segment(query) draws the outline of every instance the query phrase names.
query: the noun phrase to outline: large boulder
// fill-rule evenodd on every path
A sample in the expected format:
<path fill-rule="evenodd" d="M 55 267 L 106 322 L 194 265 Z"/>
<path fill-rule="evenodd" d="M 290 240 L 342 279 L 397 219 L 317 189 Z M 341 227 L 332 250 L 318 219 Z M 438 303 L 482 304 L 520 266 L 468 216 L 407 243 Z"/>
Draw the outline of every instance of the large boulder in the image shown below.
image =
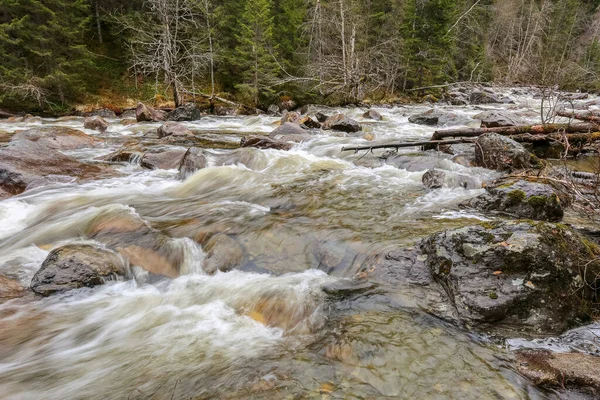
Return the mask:
<path fill-rule="evenodd" d="M 85 118 L 84 123 L 84 128 L 99 131 L 103 133 L 108 129 L 108 123 L 102 117 L 98 116 L 93 116 Z"/>
<path fill-rule="evenodd" d="M 203 150 L 200 148 L 194 147 L 190 147 L 186 152 L 183 157 L 179 166 L 179 179 L 185 179 L 190 176 L 198 170 L 205 168 L 207 164 L 207 160 Z"/>
<path fill-rule="evenodd" d="M 410 123 L 422 125 L 433 126 L 456 125 L 460 124 L 461 122 L 458 116 L 454 113 L 438 109 L 431 109 L 416 115 L 410 116 L 408 119 Z"/>
<path fill-rule="evenodd" d="M 60 247 L 51 251 L 38 271 L 34 276 L 31 283 L 31 289 L 35 292 L 44 296 L 48 296 L 54 293 L 85 287 L 91 287 L 102 284 L 109 280 L 114 280 L 127 275 L 128 266 L 126 261 L 116 253 L 95 245 L 83 244 L 74 244 Z"/>
<path fill-rule="evenodd" d="M 520 144 L 510 138 L 494 133 L 486 133 L 478 138 L 475 144 L 475 165 L 493 170 L 511 172 L 509 171 L 535 168 L 540 167 L 540 161 Z"/>
<path fill-rule="evenodd" d="M 169 136 L 180 138 L 195 137 L 192 131 L 180 123 L 170 121 L 165 123 L 158 128 L 157 133 L 159 138 L 163 138 Z"/>
<path fill-rule="evenodd" d="M 430 169 L 422 176 L 422 181 L 425 187 L 429 189 L 436 189 L 444 187 L 445 172 L 438 170 L 434 169 Z"/>
<path fill-rule="evenodd" d="M 514 126 L 526 123 L 521 119 L 504 112 L 498 111 L 484 111 L 473 116 L 473 119 L 480 120 L 481 122 L 481 126 L 488 128 L 499 127 Z"/>
<path fill-rule="evenodd" d="M 441 232 L 433 235 L 420 244 L 421 258 L 428 267 L 434 279 L 442 288 L 455 311 L 458 320 L 467 324 L 494 324 L 497 329 L 504 328 L 534 334 L 557 334 L 576 324 L 589 319 L 590 311 L 597 307 L 595 289 L 600 271 L 600 248 L 581 235 L 563 225 L 525 221 L 518 221 L 488 225 L 478 225 Z"/>
<path fill-rule="evenodd" d="M 330 117 L 328 116 L 322 112 L 317 112 L 315 115 L 316 120 L 321 123 L 323 123 Z"/>
<path fill-rule="evenodd" d="M 280 114 L 280 110 L 278 105 L 274 104 L 272 104 L 268 107 L 267 112 L 267 114 L 270 116 L 277 116 Z"/>
<path fill-rule="evenodd" d="M 327 130 L 335 130 L 349 133 L 361 131 L 362 129 L 361 125 L 355 120 L 349 118 L 342 114 L 335 114 L 327 119 L 322 125 L 322 129 Z"/>
<path fill-rule="evenodd" d="M 550 221 L 560 221 L 564 213 L 563 208 L 564 200 L 560 201 L 559 194 L 551 185 L 520 180 L 519 181 L 503 182 L 499 185 L 485 187 L 487 192 L 463 204 L 483 211 L 493 211 L 505 213 L 518 218 L 526 219 Z"/>
<path fill-rule="evenodd" d="M 184 104 L 186 105 L 178 107 L 172 111 L 167 114 L 166 120 L 171 121 L 195 121 L 201 119 L 201 112 L 195 104 L 191 103 Z"/>
<path fill-rule="evenodd" d="M 82 131 L 66 127 L 46 127 L 42 128 L 34 128 L 27 130 L 18 132 L 12 136 L 11 143 L 22 142 L 30 142 L 42 147 L 55 150 L 72 150 L 84 148 L 95 147 L 102 143 L 101 139 L 95 138 L 94 136 L 86 134 Z"/>
<path fill-rule="evenodd" d="M 372 109 L 371 109 L 367 111 L 362 115 L 364 119 L 369 119 L 377 121 L 381 121 L 383 118 L 380 113 Z"/>
<path fill-rule="evenodd" d="M 7 146 L 0 148 L 0 190 L 11 195 L 21 194 L 33 182 L 45 176 L 54 175 L 70 176 L 79 179 L 91 179 L 111 176 L 113 173 L 105 168 L 83 163 L 72 157 L 63 154 L 51 147 L 27 140 L 22 140 L 11 143 Z"/>
<path fill-rule="evenodd" d="M 240 143 L 241 147 L 252 147 L 264 149 L 289 150 L 293 145 L 289 143 L 282 141 L 270 139 L 269 137 L 255 136 L 251 136 L 242 138 Z"/>
<path fill-rule="evenodd" d="M 317 129 L 321 128 L 321 123 L 318 122 L 314 120 L 310 117 L 309 116 L 305 116 L 301 118 L 299 122 L 302 127 L 305 127 L 309 129 Z"/>
<path fill-rule="evenodd" d="M 138 103 L 136 110 L 136 120 L 139 122 L 149 121 L 150 122 L 165 121 L 165 114 L 153 108 L 142 103 Z"/>
<path fill-rule="evenodd" d="M 149 169 L 178 169 L 187 151 L 186 149 L 173 149 L 157 152 L 148 152 L 143 155 L 140 160 L 140 166 Z"/>

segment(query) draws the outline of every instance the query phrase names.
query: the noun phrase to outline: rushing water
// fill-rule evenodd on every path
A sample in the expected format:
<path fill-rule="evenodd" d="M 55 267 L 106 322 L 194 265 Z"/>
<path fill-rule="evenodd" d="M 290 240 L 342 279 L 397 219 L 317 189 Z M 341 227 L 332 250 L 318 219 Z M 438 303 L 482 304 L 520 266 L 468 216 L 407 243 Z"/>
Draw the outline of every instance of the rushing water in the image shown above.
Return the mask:
<path fill-rule="evenodd" d="M 271 131 L 277 118 L 261 117 L 208 117 L 185 125 L 197 132 L 209 149 L 208 166 L 181 182 L 175 170 L 145 170 L 135 158 L 118 166 L 118 177 L 81 183 L 67 182 L 49 184 L 0 202 L 0 273 L 18 279 L 26 287 L 50 250 L 66 243 L 86 241 L 85 232 L 98 221 L 137 217 L 168 236 L 167 248 L 181 253 L 181 278 L 153 282 L 137 267 L 136 279 L 40 298 L 17 299 L 0 305 L 0 399 L 60 399 L 349 398 L 498 399 L 545 398 L 511 370 L 507 348 L 445 324 L 421 311 L 409 287 L 383 294 L 376 290 L 346 299 L 328 296 L 323 287 L 342 285 L 357 272 L 367 258 L 388 248 L 409 246 L 431 232 L 474 223 L 487 217 L 458 209 L 458 204 L 481 193 L 482 189 L 461 187 L 426 190 L 420 181 L 425 169 L 403 169 L 383 163 L 373 156 L 339 151 L 343 145 L 369 143 L 361 138 L 319 135 L 289 151 L 232 148 L 244 134 Z M 44 120 L 27 124 L 0 123 L 0 131 L 11 132 L 40 125 L 69 126 L 104 139 L 103 147 L 67 153 L 89 162 L 128 143 L 145 140 L 143 135 L 159 125 L 148 123 L 125 125 L 114 119 L 105 134 L 84 130 L 82 118 L 63 120 Z M 380 123 L 361 119 L 362 109 L 342 110 L 358 120 L 380 141 L 428 139 L 435 129 L 408 123 L 408 116 L 427 108 L 418 106 L 377 109 L 385 118 Z M 201 271 L 205 252 L 197 239 L 208 233 L 228 233 L 245 248 L 245 269 L 208 276 Z M 489 171 L 461 166 L 445 155 L 429 154 L 424 160 L 452 173 L 467 175 L 479 184 L 496 176 Z M 517 105 L 484 107 L 510 109 L 533 121 L 538 115 L 539 102 L 523 96 L 513 96 Z M 447 107 L 468 121 L 480 108 Z M 423 157 L 423 153 L 408 149 L 400 152 Z"/>

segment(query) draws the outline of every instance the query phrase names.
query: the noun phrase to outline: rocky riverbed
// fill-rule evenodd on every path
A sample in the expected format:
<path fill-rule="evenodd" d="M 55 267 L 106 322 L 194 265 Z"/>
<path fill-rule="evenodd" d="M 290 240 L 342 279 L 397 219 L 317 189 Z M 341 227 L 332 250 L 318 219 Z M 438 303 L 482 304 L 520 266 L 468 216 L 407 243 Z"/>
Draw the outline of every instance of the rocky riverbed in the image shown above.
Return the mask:
<path fill-rule="evenodd" d="M 92 116 L 51 119 L 24 117 L 0 120 L 0 391 L 4 399 L 207 398 L 453 398 L 462 399 L 597 398 L 600 389 L 597 315 L 600 266 L 596 224 L 573 211 L 574 200 L 555 176 L 538 173 L 551 165 L 508 138 L 492 134 L 441 151 L 410 148 L 397 151 L 341 152 L 342 147 L 429 139 L 438 127 L 489 127 L 539 122 L 541 100 L 529 89 L 498 89 L 485 95 L 454 93 L 447 103 L 336 109 L 312 106 L 281 114 L 273 108 L 268 116 L 205 115 L 190 105 L 167 114 L 144 105 L 120 117 L 105 111 Z M 600 109 L 600 98 L 590 97 L 572 102 L 588 109 Z M 584 164 L 593 166 L 597 157 L 584 155 L 571 168 Z M 564 162 L 553 163 L 564 172 Z"/>

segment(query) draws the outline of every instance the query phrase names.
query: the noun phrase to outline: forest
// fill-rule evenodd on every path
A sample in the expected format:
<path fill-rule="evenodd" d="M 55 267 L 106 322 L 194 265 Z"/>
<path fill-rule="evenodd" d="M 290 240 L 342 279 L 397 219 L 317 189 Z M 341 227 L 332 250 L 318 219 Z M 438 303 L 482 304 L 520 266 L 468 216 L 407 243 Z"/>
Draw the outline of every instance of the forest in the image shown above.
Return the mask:
<path fill-rule="evenodd" d="M 291 99 L 299 103 L 346 104 L 368 100 L 382 102 L 440 94 L 446 84 L 456 82 L 490 82 L 495 84 L 556 86 L 566 90 L 596 91 L 600 89 L 600 0 L 193 0 L 136 0 L 128 2 L 108 0 L 4 0 L 0 4 L 0 108 L 15 111 L 66 111 L 78 104 L 94 104 L 111 108 L 137 101 L 162 100 L 179 105 L 188 99 L 219 98 L 265 109 L 276 100 Z"/>

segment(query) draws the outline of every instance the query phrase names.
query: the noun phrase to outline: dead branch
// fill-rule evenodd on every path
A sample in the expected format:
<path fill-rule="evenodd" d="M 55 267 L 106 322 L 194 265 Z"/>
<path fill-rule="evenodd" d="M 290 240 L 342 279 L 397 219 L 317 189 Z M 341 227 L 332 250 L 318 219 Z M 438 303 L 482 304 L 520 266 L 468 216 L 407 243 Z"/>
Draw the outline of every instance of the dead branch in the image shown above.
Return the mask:
<path fill-rule="evenodd" d="M 573 119 L 597 123 L 600 123 L 600 115 L 590 112 L 580 113 L 574 112 L 558 111 L 557 110 L 556 115 Z"/>
<path fill-rule="evenodd" d="M 445 145 L 457 144 L 462 143 L 473 143 L 476 141 L 473 139 L 455 139 L 453 140 L 427 141 L 409 142 L 394 143 L 374 145 L 367 146 L 347 147 L 343 147 L 341 151 L 353 151 L 357 152 L 363 150 L 371 150 L 387 148 L 400 149 L 398 148 L 416 147 L 428 145 L 438 146 Z"/>

